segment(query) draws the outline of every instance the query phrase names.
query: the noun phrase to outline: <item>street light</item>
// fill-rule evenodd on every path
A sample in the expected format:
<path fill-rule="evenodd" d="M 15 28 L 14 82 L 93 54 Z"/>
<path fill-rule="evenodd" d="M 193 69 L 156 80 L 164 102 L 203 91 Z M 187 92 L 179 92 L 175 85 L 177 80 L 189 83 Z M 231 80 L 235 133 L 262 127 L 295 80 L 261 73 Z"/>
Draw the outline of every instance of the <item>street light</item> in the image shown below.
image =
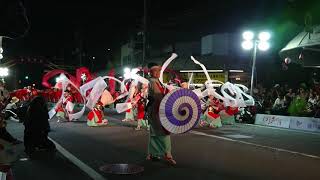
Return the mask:
<path fill-rule="evenodd" d="M 4 68 L 0 67 L 0 73 L 1 81 L 4 82 L 4 77 L 5 77 L 9 75 L 9 71 L 8 68 Z"/>
<path fill-rule="evenodd" d="M 5 77 L 9 75 L 9 71 L 8 68 L 2 68 L 1 66 L 0 71 L 0 77 Z"/>
<path fill-rule="evenodd" d="M 0 38 L 0 60 L 3 59 L 3 55 L 2 52 L 3 54 L 2 41 L 3 37 L 1 35 Z"/>
<path fill-rule="evenodd" d="M 124 68 L 124 73 L 130 73 L 131 71 L 131 69 L 129 68 Z"/>
<path fill-rule="evenodd" d="M 3 55 L 2 52 L 3 54 L 3 49 L 4 48 L 0 47 L 0 60 L 3 59 Z"/>
<path fill-rule="evenodd" d="M 125 79 L 129 79 L 131 75 L 131 69 L 129 68 L 124 68 L 124 77 Z"/>
<path fill-rule="evenodd" d="M 253 63 L 252 68 L 251 81 L 250 94 L 252 97 L 253 93 L 253 86 L 255 67 L 257 50 L 258 49 L 262 51 L 267 51 L 270 47 L 270 45 L 268 41 L 271 37 L 271 34 L 268 32 L 260 32 L 257 39 L 254 34 L 254 33 L 250 31 L 247 31 L 242 34 L 244 40 L 241 45 L 243 49 L 247 50 L 251 50 L 253 47 Z"/>

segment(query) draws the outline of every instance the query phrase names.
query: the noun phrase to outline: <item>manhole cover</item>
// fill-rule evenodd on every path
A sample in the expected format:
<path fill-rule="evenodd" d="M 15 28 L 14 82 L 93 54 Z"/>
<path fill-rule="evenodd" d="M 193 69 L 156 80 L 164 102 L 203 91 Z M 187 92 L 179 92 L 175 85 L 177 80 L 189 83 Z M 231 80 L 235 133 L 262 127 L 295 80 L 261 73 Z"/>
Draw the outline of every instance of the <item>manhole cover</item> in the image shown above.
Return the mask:
<path fill-rule="evenodd" d="M 113 174 L 135 174 L 140 173 L 144 171 L 144 167 L 138 165 L 132 164 L 109 164 L 107 165 L 101 166 L 100 169 L 103 172 Z"/>

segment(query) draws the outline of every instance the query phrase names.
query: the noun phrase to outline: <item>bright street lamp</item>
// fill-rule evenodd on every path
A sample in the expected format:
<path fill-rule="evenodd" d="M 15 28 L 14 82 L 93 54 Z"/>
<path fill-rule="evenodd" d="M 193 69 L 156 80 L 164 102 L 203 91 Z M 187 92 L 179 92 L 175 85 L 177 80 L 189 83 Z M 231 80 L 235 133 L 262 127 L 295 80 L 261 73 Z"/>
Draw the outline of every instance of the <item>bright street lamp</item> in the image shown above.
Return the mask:
<path fill-rule="evenodd" d="M 253 42 L 251 41 L 246 41 L 248 40 L 242 42 L 242 48 L 246 50 L 249 50 L 253 48 Z"/>
<path fill-rule="evenodd" d="M 267 41 L 271 38 L 271 34 L 268 32 L 263 32 L 259 33 L 259 36 L 258 36 L 261 41 Z"/>
<path fill-rule="evenodd" d="M 250 94 L 252 97 L 253 93 L 253 86 L 255 67 L 256 59 L 257 49 L 264 51 L 268 50 L 270 47 L 270 45 L 268 41 L 271 37 L 271 34 L 268 32 L 260 32 L 258 36 L 258 38 L 256 38 L 253 32 L 249 31 L 245 31 L 242 35 L 242 36 L 244 40 L 241 45 L 243 49 L 247 50 L 251 50 L 253 47 L 253 63 L 252 68 L 251 81 Z"/>
<path fill-rule="evenodd" d="M 9 71 L 8 68 L 2 68 L 1 66 L 0 71 L 0 77 L 5 77 L 9 75 Z"/>
<path fill-rule="evenodd" d="M 124 73 L 127 74 L 125 73 L 130 73 L 131 72 L 130 68 L 124 68 Z"/>
<path fill-rule="evenodd" d="M 267 42 L 260 42 L 258 45 L 258 49 L 262 51 L 266 51 L 267 50 L 270 48 L 270 44 Z"/>
<path fill-rule="evenodd" d="M 245 31 L 242 35 L 244 40 L 250 41 L 251 40 L 254 38 L 254 33 L 250 31 Z"/>

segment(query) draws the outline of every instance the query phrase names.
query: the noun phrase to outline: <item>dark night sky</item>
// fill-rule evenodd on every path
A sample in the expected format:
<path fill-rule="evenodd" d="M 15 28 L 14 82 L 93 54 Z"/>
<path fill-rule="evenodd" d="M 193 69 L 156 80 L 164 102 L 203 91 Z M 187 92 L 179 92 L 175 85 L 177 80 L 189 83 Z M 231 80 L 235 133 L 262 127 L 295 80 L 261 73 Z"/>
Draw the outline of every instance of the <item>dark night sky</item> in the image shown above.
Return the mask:
<path fill-rule="evenodd" d="M 142 30 L 143 5 L 143 0 L 126 1 L 122 0 L 114 1 L 98 1 L 94 0 L 86 1 L 74 0 L 62 1 L 24 0 L 31 26 L 30 30 L 26 37 L 10 43 L 12 49 L 12 55 L 46 55 L 50 56 L 63 54 L 63 51 L 71 51 L 74 46 L 74 33 L 79 31 L 82 36 L 87 49 L 98 49 L 117 48 L 124 41 L 128 39 L 130 33 Z M 268 28 L 292 20 L 299 25 L 303 26 L 304 15 L 307 9 L 313 6 L 315 1 L 293 0 L 248 0 L 240 1 L 236 0 L 220 1 L 206 0 L 190 1 L 166 0 L 156 1 L 148 0 L 148 28 L 150 41 L 155 41 L 167 39 L 167 41 L 174 41 L 198 39 L 203 35 L 215 32 L 236 32 L 242 30 L 241 28 L 250 27 L 261 24 Z"/>
<path fill-rule="evenodd" d="M 7 56 L 15 57 L 24 56 L 36 57 L 43 56 L 50 59 L 55 56 L 65 58 L 64 63 L 77 65 L 78 61 L 72 61 L 72 52 L 76 47 L 75 32 L 79 33 L 84 44 L 84 48 L 88 56 L 97 56 L 97 61 L 105 65 L 111 59 L 105 54 L 108 48 L 112 48 L 112 55 L 119 53 L 120 45 L 127 40 L 132 34 L 142 30 L 143 8 L 143 0 L 134 0 L 100 1 L 92 0 L 88 1 L 74 0 L 23 0 L 25 5 L 30 24 L 30 30 L 25 37 L 14 40 L 5 40 L 4 45 Z M 312 0 L 222 0 L 185 0 L 148 0 L 148 39 L 150 44 L 161 44 L 171 42 L 200 40 L 201 36 L 217 32 L 234 32 L 239 33 L 244 29 L 253 27 L 269 29 L 273 32 L 273 46 L 275 53 L 294 36 L 297 30 L 291 29 L 290 22 L 299 25 L 301 31 L 304 25 L 304 17 L 307 11 L 312 12 L 314 24 L 319 24 L 320 18 L 320 1 Z M 32 81 L 40 81 L 43 71 L 39 71 L 40 68 L 30 65 L 29 71 L 34 73 L 36 78 Z M 16 71 L 20 73 L 18 78 L 24 77 L 28 71 Z M 4 1 L 10 2 L 18 0 L 0 0 L 0 11 Z M 85 65 L 90 66 L 91 61 L 87 59 Z M 40 72 L 35 73 L 35 68 Z M 101 53 L 101 58 L 97 55 Z M 23 66 L 24 70 L 28 66 Z"/>

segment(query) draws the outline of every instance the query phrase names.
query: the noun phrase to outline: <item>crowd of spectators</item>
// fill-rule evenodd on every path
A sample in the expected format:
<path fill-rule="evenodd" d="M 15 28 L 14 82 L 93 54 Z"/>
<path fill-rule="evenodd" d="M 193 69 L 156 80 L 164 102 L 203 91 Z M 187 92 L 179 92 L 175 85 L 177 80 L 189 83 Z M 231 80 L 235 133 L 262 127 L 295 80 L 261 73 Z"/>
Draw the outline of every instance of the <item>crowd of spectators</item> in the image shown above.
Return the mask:
<path fill-rule="evenodd" d="M 258 113 L 264 113 L 278 115 L 302 116 L 309 117 L 320 117 L 320 85 L 316 84 L 309 86 L 303 83 L 298 86 L 294 88 L 287 85 L 283 85 L 277 84 L 270 88 L 265 88 L 259 84 L 254 90 L 254 97 L 257 102 L 258 109 Z"/>

